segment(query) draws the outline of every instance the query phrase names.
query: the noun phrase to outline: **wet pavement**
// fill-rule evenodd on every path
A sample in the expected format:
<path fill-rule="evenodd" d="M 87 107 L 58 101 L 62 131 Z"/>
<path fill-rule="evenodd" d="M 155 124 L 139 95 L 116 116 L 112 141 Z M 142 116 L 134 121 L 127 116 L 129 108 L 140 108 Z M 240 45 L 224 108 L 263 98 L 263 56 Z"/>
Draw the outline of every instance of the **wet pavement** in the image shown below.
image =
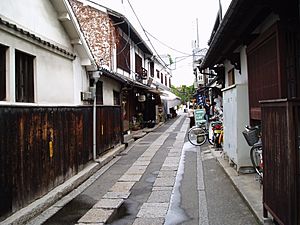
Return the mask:
<path fill-rule="evenodd" d="M 138 140 L 132 145 L 116 156 L 106 165 L 101 168 L 88 180 L 37 217 L 31 220 L 28 224 L 107 224 L 118 225 L 131 224 L 135 225 L 144 224 L 157 225 L 161 224 L 170 225 L 182 224 L 189 225 L 200 224 L 221 225 L 253 225 L 258 224 L 257 219 L 249 208 L 247 204 L 234 187 L 212 150 L 207 144 L 200 148 L 192 145 L 187 141 L 186 134 L 189 124 L 187 116 L 183 114 L 169 121 L 162 126 Z"/>

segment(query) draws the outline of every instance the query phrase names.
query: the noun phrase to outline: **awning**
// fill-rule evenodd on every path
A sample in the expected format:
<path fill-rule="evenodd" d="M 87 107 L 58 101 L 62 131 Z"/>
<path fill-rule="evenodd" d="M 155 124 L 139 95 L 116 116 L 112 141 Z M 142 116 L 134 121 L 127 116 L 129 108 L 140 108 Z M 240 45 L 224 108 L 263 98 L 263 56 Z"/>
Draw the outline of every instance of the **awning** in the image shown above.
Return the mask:
<path fill-rule="evenodd" d="M 168 111 L 171 107 L 172 108 L 180 104 L 181 103 L 181 99 L 177 96 L 171 92 L 166 90 L 162 90 L 164 91 L 161 91 L 161 95 L 160 96 L 162 101 L 166 103 Z"/>

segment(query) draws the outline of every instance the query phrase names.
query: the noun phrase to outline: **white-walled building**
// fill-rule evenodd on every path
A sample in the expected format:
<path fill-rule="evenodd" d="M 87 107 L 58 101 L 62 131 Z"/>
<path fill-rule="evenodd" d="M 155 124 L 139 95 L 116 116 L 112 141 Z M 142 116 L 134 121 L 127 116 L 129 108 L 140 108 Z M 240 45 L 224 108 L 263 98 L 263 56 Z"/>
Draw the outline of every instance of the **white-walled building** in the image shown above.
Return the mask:
<path fill-rule="evenodd" d="M 5 81 L 5 95 L 3 92 L 0 104 L 18 104 L 23 103 L 51 105 L 76 105 L 81 104 L 81 97 L 80 93 L 88 88 L 88 81 L 87 66 L 91 67 L 96 67 L 91 54 L 81 34 L 67 1 L 39 1 L 31 0 L 26 2 L 26 11 L 22 1 L 12 1 L 1 2 L 0 6 L 1 18 L 0 24 L 1 28 L 0 33 L 1 59 L 5 68 L 1 70 L 1 80 Z"/>

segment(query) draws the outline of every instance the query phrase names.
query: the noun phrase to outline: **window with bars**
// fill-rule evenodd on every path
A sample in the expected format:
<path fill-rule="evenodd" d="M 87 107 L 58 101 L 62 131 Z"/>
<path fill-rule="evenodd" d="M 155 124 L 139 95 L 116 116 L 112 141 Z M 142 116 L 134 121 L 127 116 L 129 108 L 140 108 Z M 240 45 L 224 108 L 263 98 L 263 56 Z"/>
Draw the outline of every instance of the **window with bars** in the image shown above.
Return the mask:
<path fill-rule="evenodd" d="M 135 72 L 141 76 L 142 76 L 143 71 L 142 70 L 142 59 L 139 55 L 135 53 Z"/>
<path fill-rule="evenodd" d="M 232 69 L 228 71 L 228 86 L 231 86 L 235 84 L 235 78 L 234 69 Z"/>
<path fill-rule="evenodd" d="M 125 71 L 129 73 L 130 73 L 130 46 L 129 42 L 124 39 L 124 38 L 120 36 L 119 41 L 116 46 L 117 48 L 117 67 L 124 70 Z"/>
<path fill-rule="evenodd" d="M 113 91 L 113 93 L 114 105 L 120 105 L 120 93 L 116 91 Z"/>
<path fill-rule="evenodd" d="M 154 62 L 150 62 L 150 76 L 153 77 L 154 77 Z"/>
<path fill-rule="evenodd" d="M 0 101 L 4 101 L 6 98 L 6 55 L 7 47 L 2 45 L 0 45 Z"/>
<path fill-rule="evenodd" d="M 15 53 L 15 94 L 16 102 L 34 102 L 34 62 L 35 56 L 30 55 L 26 53 L 16 50 Z"/>

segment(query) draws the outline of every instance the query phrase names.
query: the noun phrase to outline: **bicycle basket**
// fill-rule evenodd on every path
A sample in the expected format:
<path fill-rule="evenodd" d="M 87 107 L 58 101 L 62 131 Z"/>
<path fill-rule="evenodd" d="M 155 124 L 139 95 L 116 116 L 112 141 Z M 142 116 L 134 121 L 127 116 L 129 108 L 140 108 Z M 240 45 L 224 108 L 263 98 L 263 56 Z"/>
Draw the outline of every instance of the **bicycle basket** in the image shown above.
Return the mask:
<path fill-rule="evenodd" d="M 258 134 L 258 130 L 256 129 L 252 129 L 250 130 L 245 130 L 242 132 L 249 146 L 253 146 L 254 144 L 258 142 L 259 139 Z"/>

